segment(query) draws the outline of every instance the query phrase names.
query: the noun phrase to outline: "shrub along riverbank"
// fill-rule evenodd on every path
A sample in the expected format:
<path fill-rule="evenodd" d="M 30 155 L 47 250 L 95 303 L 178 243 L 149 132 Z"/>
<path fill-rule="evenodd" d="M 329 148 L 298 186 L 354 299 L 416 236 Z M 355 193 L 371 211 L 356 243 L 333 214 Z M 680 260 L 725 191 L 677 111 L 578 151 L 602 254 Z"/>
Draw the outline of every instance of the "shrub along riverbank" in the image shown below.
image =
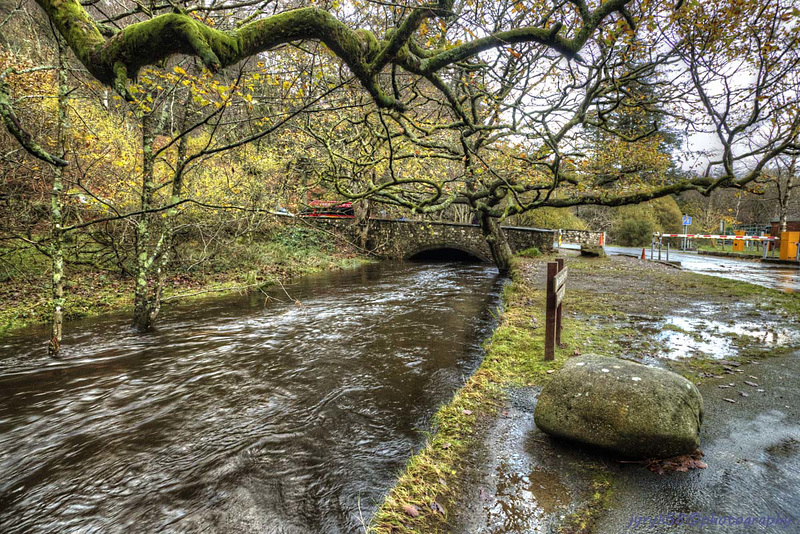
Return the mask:
<path fill-rule="evenodd" d="M 272 226 L 262 232 L 252 233 L 227 240 L 223 244 L 196 239 L 186 240 L 176 247 L 175 258 L 168 273 L 164 297 L 165 303 L 205 296 L 210 294 L 251 291 L 263 286 L 285 281 L 291 278 L 326 270 L 354 267 L 369 260 L 331 234 L 298 225 Z M 49 258 L 34 249 L 14 250 L 0 250 L 3 261 L 0 271 L 0 300 L 3 304 L 0 314 L 0 337 L 18 328 L 50 322 L 52 315 L 50 292 L 51 277 Z M 133 308 L 134 276 L 115 269 L 98 269 L 92 265 L 68 264 L 66 270 L 65 290 L 66 296 L 65 321 Z"/>
<path fill-rule="evenodd" d="M 424 447 L 412 458 L 373 518 L 370 529 L 379 534 L 416 532 L 435 533 L 459 532 L 452 524 L 463 524 L 458 512 L 476 491 L 470 475 L 489 429 L 504 413 L 510 391 L 520 388 L 533 392 L 548 382 L 551 370 L 558 369 L 572 355 L 593 353 L 639 360 L 655 360 L 696 382 L 723 370 L 724 362 L 784 353 L 800 345 L 800 297 L 744 283 L 670 269 L 662 265 L 621 257 L 594 259 L 571 257 L 566 261 L 571 271 L 565 303 L 563 346 L 557 349 L 555 362 L 544 362 L 544 267 L 548 257 L 533 259 L 518 259 L 513 270 L 513 280 L 504 293 L 504 308 L 498 327 L 487 344 L 486 355 L 479 369 L 436 415 L 434 430 Z M 594 522 L 610 503 L 613 492 L 613 475 L 601 468 L 589 469 L 582 500 L 572 506 L 565 520 L 555 520 L 564 533 L 591 532 Z M 783 332 L 773 343 L 758 343 L 731 325 L 758 324 L 763 329 Z M 714 353 L 715 348 L 724 348 L 725 354 Z M 691 354 L 676 354 L 675 347 L 683 351 Z M 678 321 L 674 318 L 687 317 L 689 321 Z"/>

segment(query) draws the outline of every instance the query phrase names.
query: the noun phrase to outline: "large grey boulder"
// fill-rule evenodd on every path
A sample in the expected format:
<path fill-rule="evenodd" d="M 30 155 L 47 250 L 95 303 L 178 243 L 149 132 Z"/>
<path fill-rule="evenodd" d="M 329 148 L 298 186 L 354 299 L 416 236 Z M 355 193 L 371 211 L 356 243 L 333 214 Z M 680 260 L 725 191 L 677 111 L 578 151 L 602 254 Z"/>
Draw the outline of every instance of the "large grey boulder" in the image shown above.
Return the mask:
<path fill-rule="evenodd" d="M 693 452 L 699 446 L 699 431 L 703 416 L 703 399 L 694 384 L 672 372 L 624 360 L 594 355 L 586 355 L 569 360 L 562 369 L 554 374 L 539 396 L 534 415 L 536 424 L 541 430 L 550 435 L 601 447 L 629 457 L 646 458 L 664 458 Z"/>

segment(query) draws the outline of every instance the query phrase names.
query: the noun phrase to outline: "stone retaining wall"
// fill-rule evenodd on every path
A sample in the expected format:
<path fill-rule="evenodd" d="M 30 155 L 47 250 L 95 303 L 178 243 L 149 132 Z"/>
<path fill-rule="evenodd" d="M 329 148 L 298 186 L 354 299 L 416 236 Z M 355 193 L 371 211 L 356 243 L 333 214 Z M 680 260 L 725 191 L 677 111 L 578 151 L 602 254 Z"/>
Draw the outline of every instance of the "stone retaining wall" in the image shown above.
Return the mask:
<path fill-rule="evenodd" d="M 602 236 L 604 235 L 604 232 L 599 232 L 583 230 L 579 230 L 561 229 L 561 240 L 563 244 L 600 245 Z"/>

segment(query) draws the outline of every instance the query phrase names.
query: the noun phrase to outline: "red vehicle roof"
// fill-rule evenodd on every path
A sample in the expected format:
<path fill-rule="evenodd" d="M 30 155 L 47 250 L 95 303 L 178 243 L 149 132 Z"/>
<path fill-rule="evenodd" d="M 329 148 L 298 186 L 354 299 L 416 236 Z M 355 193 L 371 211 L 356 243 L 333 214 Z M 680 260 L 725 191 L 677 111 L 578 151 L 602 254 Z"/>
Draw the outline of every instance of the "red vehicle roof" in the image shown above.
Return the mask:
<path fill-rule="evenodd" d="M 323 207 L 330 208 L 328 207 L 352 208 L 352 201 L 343 202 L 337 201 L 320 200 L 310 201 L 309 206 L 314 207 Z"/>

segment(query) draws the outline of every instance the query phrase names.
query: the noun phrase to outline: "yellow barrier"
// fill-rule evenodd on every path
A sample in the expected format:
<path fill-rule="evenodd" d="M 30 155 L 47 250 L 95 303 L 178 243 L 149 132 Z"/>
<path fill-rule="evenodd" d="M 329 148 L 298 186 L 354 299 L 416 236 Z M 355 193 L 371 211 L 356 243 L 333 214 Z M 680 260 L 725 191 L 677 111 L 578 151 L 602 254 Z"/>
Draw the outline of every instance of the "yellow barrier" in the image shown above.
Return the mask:
<path fill-rule="evenodd" d="M 780 260 L 796 260 L 798 243 L 800 240 L 800 232 L 781 232 L 780 249 Z"/>

